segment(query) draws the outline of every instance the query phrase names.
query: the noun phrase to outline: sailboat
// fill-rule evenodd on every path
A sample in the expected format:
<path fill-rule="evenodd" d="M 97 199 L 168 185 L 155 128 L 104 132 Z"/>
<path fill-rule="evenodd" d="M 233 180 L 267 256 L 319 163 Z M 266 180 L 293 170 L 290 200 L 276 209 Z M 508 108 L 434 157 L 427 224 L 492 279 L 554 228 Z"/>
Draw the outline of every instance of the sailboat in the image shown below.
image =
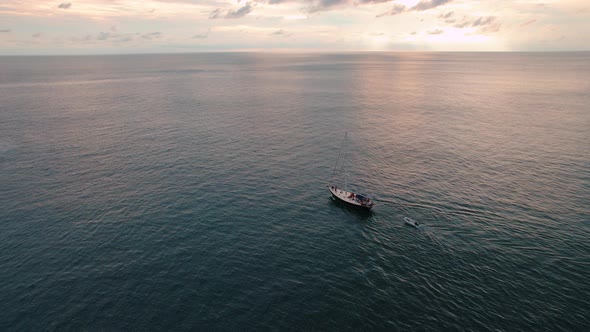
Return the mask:
<path fill-rule="evenodd" d="M 333 173 L 332 177 L 332 181 L 334 181 L 334 177 L 340 166 L 345 178 L 343 189 L 339 187 L 333 182 L 328 185 L 329 190 L 334 198 L 349 204 L 359 207 L 367 209 L 371 209 L 374 204 L 373 200 L 363 194 L 359 194 L 352 191 L 347 190 L 346 187 L 347 187 L 345 162 L 346 158 L 345 146 L 347 138 L 347 132 L 343 141 Z"/>

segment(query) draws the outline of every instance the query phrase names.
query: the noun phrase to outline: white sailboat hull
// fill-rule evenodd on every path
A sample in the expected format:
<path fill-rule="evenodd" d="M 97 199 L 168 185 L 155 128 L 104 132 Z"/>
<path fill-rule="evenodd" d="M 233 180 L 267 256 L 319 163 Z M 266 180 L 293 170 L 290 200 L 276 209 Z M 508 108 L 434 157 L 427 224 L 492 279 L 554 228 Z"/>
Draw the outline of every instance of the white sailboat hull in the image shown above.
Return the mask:
<path fill-rule="evenodd" d="M 329 185 L 328 187 L 333 196 L 338 199 L 346 203 L 360 207 L 370 209 L 373 207 L 374 203 L 370 198 L 351 192 L 341 189 L 333 185 Z"/>

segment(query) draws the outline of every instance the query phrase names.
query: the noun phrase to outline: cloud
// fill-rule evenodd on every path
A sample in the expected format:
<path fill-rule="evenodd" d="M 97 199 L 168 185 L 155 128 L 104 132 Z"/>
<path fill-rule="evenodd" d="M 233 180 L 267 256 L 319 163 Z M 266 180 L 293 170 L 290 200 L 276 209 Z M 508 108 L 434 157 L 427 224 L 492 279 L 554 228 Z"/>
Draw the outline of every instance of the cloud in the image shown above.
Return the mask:
<path fill-rule="evenodd" d="M 414 6 L 408 9 L 406 6 L 399 4 L 394 4 L 392 9 L 376 16 L 377 17 L 387 16 L 391 16 L 400 14 L 404 12 L 415 11 L 424 11 L 438 7 L 447 4 L 453 0 L 423 0 L 419 2 Z M 449 16 L 449 17 L 453 14 L 451 12 Z"/>
<path fill-rule="evenodd" d="M 304 11 L 311 13 L 341 8 L 351 6 L 357 6 L 369 4 L 377 4 L 389 2 L 392 0 L 254 0 L 254 2 L 271 4 L 272 5 L 288 3 L 300 3 L 306 5 Z"/>
<path fill-rule="evenodd" d="M 221 18 L 230 19 L 236 19 L 241 18 L 245 16 L 254 10 L 254 6 L 251 2 L 247 2 L 245 5 L 235 10 L 229 10 L 225 11 L 219 8 L 212 11 L 209 16 L 209 19 L 217 19 Z"/>
<path fill-rule="evenodd" d="M 333 9 L 340 8 L 348 6 L 356 6 L 368 4 L 376 4 L 388 2 L 391 0 L 305 0 L 301 2 L 305 2 L 311 4 L 311 5 L 307 7 L 307 11 L 311 13 L 316 12 Z"/>
<path fill-rule="evenodd" d="M 468 18 L 464 17 L 461 21 L 453 25 L 454 27 L 459 28 L 478 28 L 477 32 L 482 34 L 496 32 L 500 30 L 501 24 L 495 16 L 481 16 L 483 17 L 472 18 Z"/>
<path fill-rule="evenodd" d="M 206 33 L 202 34 L 196 34 L 191 38 L 196 39 L 203 39 L 208 38 L 209 32 L 210 34 L 211 29 L 209 28 Z"/>
<path fill-rule="evenodd" d="M 42 32 L 38 32 L 34 34 L 31 36 L 34 38 L 40 38 L 42 34 L 40 33 Z"/>
<path fill-rule="evenodd" d="M 231 19 L 240 18 L 246 15 L 252 11 L 253 7 L 249 1 L 248 3 L 242 7 L 234 11 L 230 10 L 229 10 L 225 16 L 225 18 Z"/>
<path fill-rule="evenodd" d="M 280 30 L 276 30 L 270 33 L 271 36 L 280 36 L 284 38 L 287 38 L 292 36 L 292 33 L 290 33 L 282 29 L 278 29 Z"/>
<path fill-rule="evenodd" d="M 376 15 L 376 17 L 391 16 L 400 14 L 405 11 L 406 11 L 406 6 L 399 4 L 394 4 L 393 8 L 390 10 L 386 12 Z"/>
<path fill-rule="evenodd" d="M 159 32 L 154 32 L 150 33 L 144 34 L 140 37 L 148 40 L 157 39 L 161 37 L 161 33 Z"/>
<path fill-rule="evenodd" d="M 142 43 L 152 42 L 155 40 L 162 39 L 163 35 L 161 32 L 139 33 L 138 32 L 132 33 L 121 33 L 110 31 L 102 31 L 95 34 L 87 34 L 83 36 L 70 38 L 69 40 L 75 43 L 93 44 L 98 43 L 114 44 L 134 42 L 138 43 Z"/>
<path fill-rule="evenodd" d="M 140 36 L 140 33 L 134 33 L 120 34 L 116 32 L 107 32 L 101 31 L 96 36 L 88 35 L 82 38 L 72 38 L 71 40 L 75 42 L 79 42 L 100 41 L 125 42 L 129 42 L 134 40 L 134 36 Z M 146 39 L 159 38 L 159 32 L 155 32 L 157 33 L 153 33 L 141 35 L 142 38 Z"/>
<path fill-rule="evenodd" d="M 447 12 L 449 13 L 439 15 L 438 18 L 447 19 L 451 18 L 454 14 L 454 12 L 450 11 L 452 12 Z"/>
<path fill-rule="evenodd" d="M 216 19 L 221 17 L 223 13 L 223 11 L 221 9 L 217 8 L 210 13 L 209 18 L 210 19 Z"/>
<path fill-rule="evenodd" d="M 536 22 L 538 20 L 536 19 L 531 19 L 525 22 L 520 25 L 522 27 L 527 26 Z"/>
<path fill-rule="evenodd" d="M 58 8 L 63 9 L 68 9 L 70 8 L 72 4 L 70 3 L 62 3 L 58 5 Z"/>
<path fill-rule="evenodd" d="M 475 19 L 471 18 L 472 19 L 465 19 L 461 22 L 454 25 L 458 28 L 470 27 L 474 27 L 487 25 L 494 22 L 497 18 L 493 16 L 489 16 L 487 17 L 479 17 Z"/>
<path fill-rule="evenodd" d="M 427 31 L 427 34 L 434 35 L 442 34 L 444 31 L 440 29 L 434 29 L 436 30 L 431 30 Z"/>
<path fill-rule="evenodd" d="M 0 33 L 7 33 L 11 32 L 11 29 L 0 29 Z"/>
<path fill-rule="evenodd" d="M 494 24 L 483 27 L 478 30 L 477 33 L 481 34 L 494 33 L 499 31 L 501 27 L 501 23 L 497 22 L 494 23 Z"/>
<path fill-rule="evenodd" d="M 111 33 L 107 32 L 100 32 L 97 37 L 97 40 L 106 40 L 110 38 L 111 37 Z"/>
<path fill-rule="evenodd" d="M 438 7 L 439 6 L 443 5 L 452 1 L 453 0 L 423 0 L 416 4 L 413 8 L 412 6 L 411 10 L 419 11 L 423 11 Z"/>

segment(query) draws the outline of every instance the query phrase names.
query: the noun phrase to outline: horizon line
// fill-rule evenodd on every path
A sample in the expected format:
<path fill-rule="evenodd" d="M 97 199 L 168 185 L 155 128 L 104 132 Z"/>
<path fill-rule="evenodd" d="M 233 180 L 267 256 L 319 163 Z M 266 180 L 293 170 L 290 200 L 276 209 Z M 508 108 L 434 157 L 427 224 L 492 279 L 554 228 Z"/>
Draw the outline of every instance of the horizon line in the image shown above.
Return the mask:
<path fill-rule="evenodd" d="M 56 56 L 108 56 L 131 55 L 169 55 L 198 54 L 233 53 L 237 54 L 242 53 L 258 53 L 281 54 L 302 54 L 306 53 L 313 54 L 341 54 L 364 53 L 588 53 L 590 50 L 526 50 L 504 51 L 487 50 L 479 51 L 456 51 L 434 50 L 320 50 L 298 49 L 237 49 L 235 50 L 202 50 L 190 52 L 140 52 L 118 53 L 59 53 L 37 54 L 0 54 L 0 57 L 33 57 Z"/>

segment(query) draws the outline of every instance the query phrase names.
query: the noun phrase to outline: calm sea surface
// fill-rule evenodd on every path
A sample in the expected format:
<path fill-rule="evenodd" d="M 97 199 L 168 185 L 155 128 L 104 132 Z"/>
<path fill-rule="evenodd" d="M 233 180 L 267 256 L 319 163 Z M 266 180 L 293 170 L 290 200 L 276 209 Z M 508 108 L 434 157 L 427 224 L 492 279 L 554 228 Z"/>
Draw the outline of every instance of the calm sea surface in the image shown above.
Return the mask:
<path fill-rule="evenodd" d="M 218 54 L 55 57 L 0 57 L 0 329 L 6 331 L 53 330 L 123 331 L 186 330 L 419 330 L 589 331 L 590 311 L 590 53 L 521 53 Z M 349 133 L 347 174 L 350 187 L 373 196 L 377 204 L 370 214 L 333 202 L 327 188 L 345 131 Z M 403 225 L 404 216 L 422 223 L 419 230 Z"/>

